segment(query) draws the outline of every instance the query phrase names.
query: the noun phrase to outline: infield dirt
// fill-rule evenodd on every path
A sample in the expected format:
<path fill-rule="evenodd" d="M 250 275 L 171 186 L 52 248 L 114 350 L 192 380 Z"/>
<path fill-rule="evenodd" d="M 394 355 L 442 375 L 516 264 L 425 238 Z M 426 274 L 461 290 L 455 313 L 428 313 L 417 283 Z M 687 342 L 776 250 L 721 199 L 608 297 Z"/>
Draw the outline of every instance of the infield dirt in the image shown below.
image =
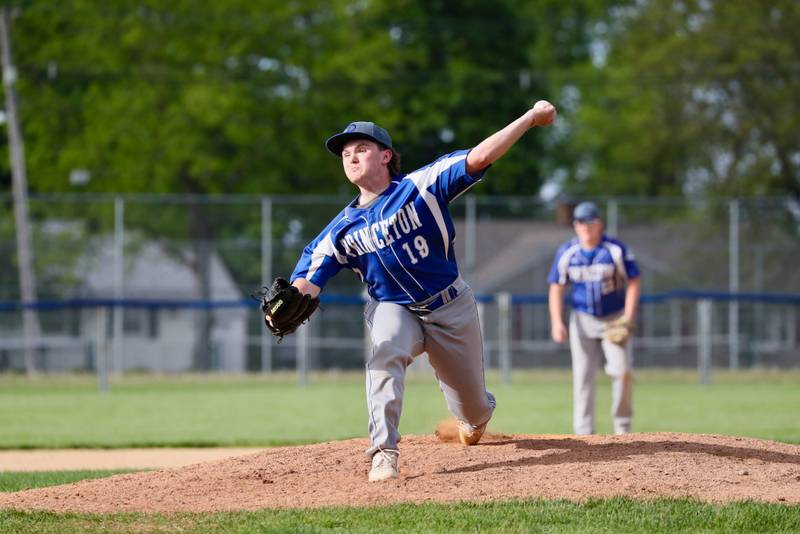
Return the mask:
<path fill-rule="evenodd" d="M 618 436 L 517 435 L 487 434 L 477 446 L 466 447 L 452 441 L 452 436 L 405 436 L 401 443 L 400 478 L 382 483 L 367 483 L 369 459 L 363 455 L 367 439 L 356 439 L 303 446 L 274 448 L 246 455 L 170 469 L 128 474 L 0 495 L 0 508 L 93 512 L 139 511 L 179 511 L 198 512 L 334 506 L 355 506 L 429 502 L 502 500 L 532 498 L 562 498 L 579 501 L 595 497 L 627 496 L 632 498 L 687 497 L 718 503 L 746 500 L 800 504 L 800 446 L 750 438 L 676 433 L 641 433 Z"/>

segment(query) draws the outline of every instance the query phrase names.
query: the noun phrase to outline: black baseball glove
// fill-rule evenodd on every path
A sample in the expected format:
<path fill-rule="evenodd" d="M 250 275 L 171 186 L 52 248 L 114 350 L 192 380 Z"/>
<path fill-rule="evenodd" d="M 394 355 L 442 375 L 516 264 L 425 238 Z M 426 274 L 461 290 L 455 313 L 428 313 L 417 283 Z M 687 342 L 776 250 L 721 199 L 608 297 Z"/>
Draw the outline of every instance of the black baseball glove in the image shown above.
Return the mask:
<path fill-rule="evenodd" d="M 265 323 L 274 336 L 281 341 L 285 335 L 293 333 L 301 324 L 307 320 L 319 306 L 319 298 L 302 293 L 287 280 L 279 277 L 275 279 L 270 288 L 265 287 L 253 295 L 261 301 L 261 308 L 265 317 Z"/>

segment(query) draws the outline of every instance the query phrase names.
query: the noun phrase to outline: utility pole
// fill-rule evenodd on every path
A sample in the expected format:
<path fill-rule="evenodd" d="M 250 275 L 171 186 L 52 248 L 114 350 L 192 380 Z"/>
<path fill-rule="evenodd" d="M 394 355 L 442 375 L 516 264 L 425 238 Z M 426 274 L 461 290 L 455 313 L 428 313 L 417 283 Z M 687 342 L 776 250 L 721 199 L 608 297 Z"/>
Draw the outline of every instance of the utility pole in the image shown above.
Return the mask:
<path fill-rule="evenodd" d="M 27 374 L 32 374 L 36 372 L 34 357 L 36 344 L 40 337 L 40 327 L 36 310 L 25 305 L 37 301 L 28 207 L 26 169 L 23 143 L 17 110 L 16 93 L 14 87 L 17 77 L 16 70 L 12 62 L 11 43 L 9 32 L 10 18 L 9 7 L 3 6 L 0 15 L 0 41 L 6 109 L 8 129 L 9 149 L 12 177 L 20 291 L 20 296 L 23 306 L 24 361 Z"/>

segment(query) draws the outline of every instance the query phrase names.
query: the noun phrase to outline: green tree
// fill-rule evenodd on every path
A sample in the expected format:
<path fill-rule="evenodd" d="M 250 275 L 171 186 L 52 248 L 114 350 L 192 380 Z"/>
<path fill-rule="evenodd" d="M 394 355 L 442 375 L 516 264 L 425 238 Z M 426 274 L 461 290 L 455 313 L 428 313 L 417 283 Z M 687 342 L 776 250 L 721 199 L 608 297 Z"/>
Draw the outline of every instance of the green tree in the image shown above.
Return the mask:
<path fill-rule="evenodd" d="M 405 168 L 411 170 L 427 163 L 434 157 L 453 150 L 472 146 L 532 105 L 535 98 L 546 98 L 541 82 L 529 75 L 532 70 L 526 51 L 536 35 L 514 8 L 514 2 L 406 1 L 401 9 L 390 11 L 385 25 L 396 48 L 405 52 L 395 66 L 392 80 L 380 88 L 380 98 L 391 102 L 390 129 L 394 132 L 405 155 Z M 503 160 L 502 164 L 476 192 L 483 194 L 494 192 L 515 193 L 536 193 L 540 183 L 537 161 L 531 154 L 541 154 L 541 137 L 528 136 Z"/>
<path fill-rule="evenodd" d="M 77 0 L 57 5 L 40 1 L 26 8 L 17 20 L 21 68 L 27 75 L 22 90 L 32 189 L 42 191 L 62 191 L 71 187 L 65 180 L 73 168 L 89 169 L 92 177 L 87 190 L 129 192 L 171 192 L 203 194 L 257 190 L 260 185 L 271 191 L 289 190 L 287 177 L 273 171 L 263 146 L 280 138 L 280 128 L 263 128 L 284 114 L 293 114 L 293 94 L 303 87 L 302 70 L 294 69 L 291 55 L 280 56 L 296 19 L 310 9 L 309 2 L 288 7 L 274 6 L 266 15 L 248 2 L 207 5 L 194 2 L 175 2 L 165 10 L 160 2 L 121 2 L 110 4 Z M 199 298 L 210 299 L 210 261 L 216 228 L 211 222 L 204 203 L 191 203 L 178 215 L 148 213 L 131 222 L 150 235 L 162 236 L 167 228 L 183 228 L 192 245 L 191 250 L 180 245 L 173 248 L 173 254 L 196 272 Z M 196 347 L 196 367 L 205 369 L 210 363 L 209 340 L 213 315 L 203 312 Z"/>
<path fill-rule="evenodd" d="M 605 2 L 585 0 L 564 8 L 554 0 L 493 2 L 438 0 L 311 1 L 233 0 L 224 3 L 178 0 L 167 4 L 157 0 L 65 0 L 56 4 L 43 0 L 21 1 L 14 25 L 14 40 L 20 76 L 21 113 L 27 149 L 30 188 L 35 192 L 85 191 L 131 193 L 177 193 L 203 196 L 224 193 L 352 193 L 352 187 L 342 178 L 341 163 L 322 148 L 323 139 L 352 120 L 371 119 L 388 127 L 404 155 L 407 171 L 443 153 L 472 146 L 556 87 L 550 70 L 588 57 L 585 32 Z M 172 253 L 196 271 L 200 298 L 209 297 L 208 271 L 215 240 L 236 234 L 242 227 L 212 213 L 204 202 L 190 202 L 180 210 L 130 211 L 126 222 L 152 237 L 187 235 L 193 247 L 176 246 Z M 476 193 L 536 194 L 547 169 L 560 159 L 546 145 L 550 130 L 525 137 Z M 70 184 L 68 178 L 74 169 L 87 169 L 92 179 L 85 185 Z M 206 367 L 209 355 L 200 350 L 197 367 Z M 210 332 L 210 314 L 202 331 Z"/>
<path fill-rule="evenodd" d="M 594 17 L 603 17 L 608 2 L 583 0 L 565 7 L 555 0 L 483 2 L 399 0 L 311 2 L 231 1 L 224 5 L 186 0 L 170 2 L 122 0 L 110 4 L 93 0 L 66 0 L 58 5 L 42 1 L 25 2 L 17 20 L 15 36 L 21 72 L 21 91 L 32 188 L 38 191 L 73 190 L 66 179 L 73 168 L 88 169 L 93 179 L 84 189 L 99 191 L 198 193 L 318 192 L 349 191 L 336 160 L 320 149 L 323 138 L 355 118 L 371 118 L 388 126 L 406 157 L 406 169 L 414 168 L 447 151 L 473 145 L 537 100 L 557 93 L 566 68 L 588 57 L 587 32 Z M 521 148 L 510 153 L 481 192 L 536 193 L 545 164 L 556 156 L 541 145 L 550 132 L 525 137 Z"/>
<path fill-rule="evenodd" d="M 169 3 L 127 0 L 111 4 L 86 0 L 68 0 L 57 5 L 47 2 L 27 2 L 14 23 L 21 76 L 21 90 L 31 189 L 45 192 L 73 190 L 67 179 L 73 169 L 88 169 L 92 179 L 81 190 L 126 193 L 146 192 L 183 194 L 321 192 L 335 191 L 343 181 L 332 181 L 324 175 L 342 174 L 337 162 L 321 148 L 321 137 L 347 108 L 345 97 L 353 87 L 371 87 L 396 57 L 374 54 L 390 41 L 385 28 L 369 27 L 354 32 L 352 26 L 370 19 L 359 14 L 360 4 L 338 0 L 321 7 L 317 2 L 236 1 L 217 4 L 187 0 Z M 126 223 L 157 239 L 176 234 L 188 235 L 191 249 L 178 242 L 171 252 L 196 272 L 199 298 L 210 298 L 210 260 L 215 240 L 237 230 L 228 221 L 215 217 L 203 201 L 187 203 L 181 210 L 130 211 Z M 197 368 L 207 368 L 212 315 L 205 312 L 197 342 Z M 362 61 L 348 68 L 354 58 Z"/>
<path fill-rule="evenodd" d="M 663 195 L 704 192 L 737 195 L 762 194 L 790 194 L 800 199 L 800 132 L 797 118 L 800 114 L 800 84 L 799 69 L 800 43 L 796 29 L 800 23 L 800 5 L 794 1 L 750 2 L 653 0 L 615 11 L 600 43 L 608 47 L 607 57 L 596 57 L 596 68 L 585 70 L 580 87 L 580 106 L 573 141 L 579 157 L 570 168 L 568 190 L 583 194 L 630 194 Z"/>

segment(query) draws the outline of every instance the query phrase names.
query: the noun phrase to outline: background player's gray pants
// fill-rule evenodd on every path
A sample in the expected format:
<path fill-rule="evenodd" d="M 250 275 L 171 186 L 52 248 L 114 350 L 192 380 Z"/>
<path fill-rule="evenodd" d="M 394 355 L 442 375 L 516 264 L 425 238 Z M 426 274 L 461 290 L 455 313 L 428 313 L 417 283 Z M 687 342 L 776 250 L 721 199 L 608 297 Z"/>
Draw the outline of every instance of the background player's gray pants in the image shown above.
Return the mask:
<path fill-rule="evenodd" d="M 365 318 L 370 331 L 372 350 L 366 365 L 366 386 L 369 417 L 370 446 L 366 451 L 368 456 L 380 449 L 397 449 L 400 436 L 398 429 L 402 406 L 406 368 L 414 357 L 426 351 L 434 369 L 449 410 L 457 418 L 476 426 L 485 423 L 490 419 L 495 406 L 494 396 L 486 390 L 484 373 L 482 339 L 475 300 L 471 289 L 460 278 L 455 284 L 460 293 L 455 299 L 426 315 L 420 317 L 398 304 L 369 300 L 365 310 Z"/>
<path fill-rule="evenodd" d="M 605 355 L 605 371 L 612 379 L 612 400 L 611 413 L 616 434 L 630 432 L 632 415 L 632 370 L 633 364 L 630 340 L 623 346 L 601 339 L 607 323 L 619 317 L 621 313 L 599 318 L 581 312 L 572 312 L 570 319 L 570 345 L 572 358 L 573 380 L 573 401 L 574 413 L 573 422 L 575 434 L 593 434 L 595 430 L 595 385 L 596 373 Z"/>

